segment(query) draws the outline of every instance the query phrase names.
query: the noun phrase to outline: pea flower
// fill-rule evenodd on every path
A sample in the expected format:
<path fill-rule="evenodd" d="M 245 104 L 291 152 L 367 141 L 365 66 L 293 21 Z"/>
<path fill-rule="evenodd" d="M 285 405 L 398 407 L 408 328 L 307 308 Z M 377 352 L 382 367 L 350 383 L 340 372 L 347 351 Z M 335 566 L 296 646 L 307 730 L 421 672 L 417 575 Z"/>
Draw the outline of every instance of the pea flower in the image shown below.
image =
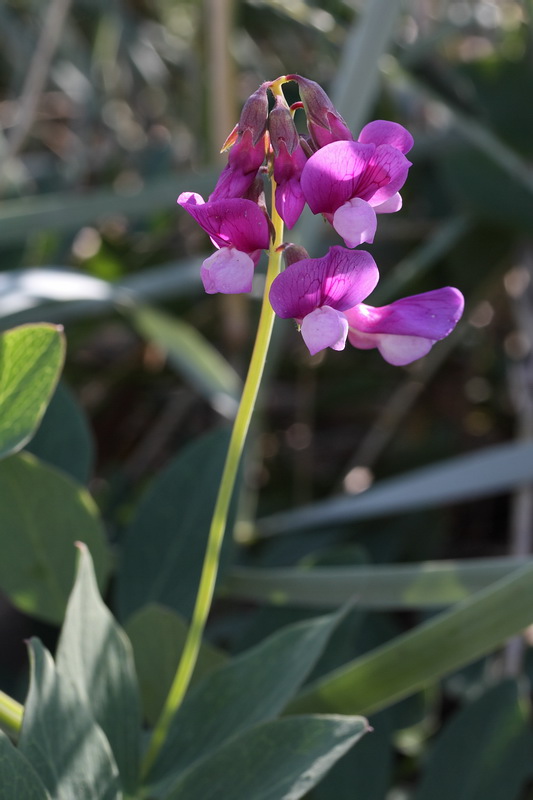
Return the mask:
<path fill-rule="evenodd" d="M 378 120 L 364 127 L 357 142 L 344 140 L 334 141 L 322 147 L 309 158 L 302 171 L 300 183 L 305 199 L 314 214 L 322 213 L 349 247 L 355 247 L 362 243 L 373 241 L 377 225 L 376 213 L 390 213 L 401 209 L 401 197 L 399 193 L 406 179 L 410 163 L 405 156 L 413 144 L 412 136 L 398 123 Z"/>
<path fill-rule="evenodd" d="M 345 312 L 362 302 L 376 286 L 379 278 L 378 269 L 371 255 L 363 251 L 351 251 L 339 246 L 333 246 L 324 257 L 315 259 L 305 258 L 290 265 L 272 283 L 269 298 L 274 311 L 282 318 L 295 318 L 299 324 L 303 339 L 312 355 L 327 347 L 337 350 L 344 349 L 349 327 Z"/>
<path fill-rule="evenodd" d="M 353 346 L 360 349 L 377 348 L 385 360 L 392 365 L 399 366 L 405 365 L 427 354 L 435 343 L 449 335 L 462 315 L 464 304 L 463 295 L 452 286 L 439 289 L 400 299 L 384 307 L 372 307 L 362 303 L 345 312 L 349 327 L 348 339 Z"/>
<path fill-rule="evenodd" d="M 324 257 L 316 259 L 305 258 L 291 264 L 273 282 L 270 293 L 270 301 L 275 312 L 282 318 L 296 318 L 309 352 L 313 355 L 327 347 L 337 350 L 344 349 L 347 337 L 353 346 L 362 349 L 378 348 L 385 360 L 394 365 L 404 365 L 425 355 L 436 341 L 444 338 L 453 330 L 463 311 L 463 298 L 459 290 L 449 287 L 402 299 L 382 308 L 375 308 L 361 302 L 375 289 L 379 275 L 373 258 L 364 251 L 350 251 L 335 245 Z"/>
<path fill-rule="evenodd" d="M 308 129 L 312 143 L 317 149 L 339 140 L 352 141 L 353 137 L 346 123 L 324 90 L 314 81 L 293 74 L 287 76 L 287 79 L 294 80 L 298 85 L 299 93 L 305 109 Z"/>
<path fill-rule="evenodd" d="M 178 198 L 178 202 L 196 221 L 210 237 L 217 251 L 203 262 L 201 269 L 201 277 L 206 292 L 210 294 L 218 292 L 228 294 L 250 292 L 252 285 L 254 268 L 258 263 L 262 250 L 269 247 L 269 227 L 266 215 L 258 204 L 249 199 L 233 198 L 205 202 L 198 193 L 184 192 Z"/>

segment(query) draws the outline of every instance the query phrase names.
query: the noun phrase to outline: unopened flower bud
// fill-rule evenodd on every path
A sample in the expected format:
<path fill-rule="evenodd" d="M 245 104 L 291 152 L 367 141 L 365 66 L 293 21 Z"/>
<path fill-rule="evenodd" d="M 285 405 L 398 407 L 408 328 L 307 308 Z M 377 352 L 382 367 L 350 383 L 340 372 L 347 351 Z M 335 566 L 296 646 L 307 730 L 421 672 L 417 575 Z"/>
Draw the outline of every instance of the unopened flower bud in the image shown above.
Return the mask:
<path fill-rule="evenodd" d="M 346 123 L 322 88 L 315 82 L 297 75 L 291 75 L 286 78 L 293 80 L 298 84 L 301 99 L 304 105 L 309 132 L 315 145 L 320 148 L 332 142 L 342 140 L 353 140 L 353 137 Z"/>
<path fill-rule="evenodd" d="M 299 261 L 310 258 L 308 252 L 301 246 L 291 243 L 290 243 L 283 246 L 283 255 L 286 266 L 287 267 Z"/>
<path fill-rule="evenodd" d="M 237 132 L 241 136 L 247 131 L 251 132 L 252 144 L 255 148 L 265 132 L 268 118 L 268 98 L 267 94 L 268 82 L 265 82 L 250 96 L 243 107 L 237 128 Z"/>
<path fill-rule="evenodd" d="M 294 151 L 299 145 L 299 136 L 290 111 L 288 107 L 281 97 L 276 96 L 276 103 L 269 116 L 269 129 L 270 139 L 275 156 L 279 156 L 280 152 L 281 143 L 284 144 L 289 155 L 292 155 Z"/>

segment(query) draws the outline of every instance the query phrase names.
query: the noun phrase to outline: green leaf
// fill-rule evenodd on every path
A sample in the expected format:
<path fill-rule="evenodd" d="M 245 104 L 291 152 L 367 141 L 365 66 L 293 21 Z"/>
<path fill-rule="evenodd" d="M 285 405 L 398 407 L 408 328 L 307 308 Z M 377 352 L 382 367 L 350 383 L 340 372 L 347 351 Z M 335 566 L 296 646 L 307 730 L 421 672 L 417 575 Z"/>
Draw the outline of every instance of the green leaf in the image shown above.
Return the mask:
<path fill-rule="evenodd" d="M 232 367 L 213 346 L 190 325 L 184 321 L 155 309 L 145 306 L 133 310 L 130 316 L 139 332 L 146 338 L 157 345 L 165 351 L 174 367 L 188 379 L 219 413 L 230 419 L 236 414 L 241 390 L 241 380 Z"/>
<path fill-rule="evenodd" d="M 326 716 L 305 716 L 267 722 L 233 738 L 210 755 L 200 760 L 179 779 L 164 800 L 190 800 L 195 797 L 210 800 L 297 800 L 305 795 L 323 776 L 334 763 L 369 730 L 365 719 L 358 717 Z"/>
<path fill-rule="evenodd" d="M 0 335 L 0 459 L 21 449 L 32 436 L 40 422 L 55 388 L 64 362 L 65 342 L 61 329 L 52 325 L 43 324 L 23 326 L 7 331 Z"/>
<path fill-rule="evenodd" d="M 135 663 L 143 704 L 144 717 L 151 726 L 155 725 L 167 696 L 173 679 L 175 675 L 186 638 L 188 627 L 182 617 L 170 609 L 156 604 L 151 604 L 141 609 L 128 619 L 125 629 L 133 648 Z M 193 684 L 216 668 L 226 662 L 227 658 L 225 654 L 205 641 L 201 648 L 191 684 Z"/>
<path fill-rule="evenodd" d="M 518 695 L 515 682 L 507 681 L 488 691 L 480 698 L 464 708 L 454 716 L 438 738 L 428 761 L 417 791 L 414 800 L 495 800 L 514 800 L 520 795 L 525 783 L 532 775 L 531 754 L 533 750 L 533 740 L 528 717 Z"/>
<path fill-rule="evenodd" d="M 385 480 L 373 488 L 357 496 L 343 496 L 311 505 L 298 510 L 277 514 L 262 520 L 258 524 L 258 535 L 268 536 L 359 519 L 378 517 L 400 512 L 411 511 L 444 504 L 476 499 L 508 491 L 533 479 L 533 443 L 529 441 L 518 441 L 485 449 L 440 463 L 415 470 L 407 474 Z"/>
<path fill-rule="evenodd" d="M 31 679 L 19 742 L 20 751 L 27 757 L 54 800 L 117 800 L 121 796 L 118 785 L 118 771 L 113 759 L 107 740 L 72 684 L 57 674 L 52 658 L 37 639 L 30 641 Z"/>
<path fill-rule="evenodd" d="M 258 569 L 252 568 L 233 568 L 224 583 L 224 593 L 235 598 L 281 604 L 321 608 L 336 607 L 352 599 L 357 607 L 375 609 L 404 609 L 441 607 L 460 601 L 525 565 L 526 559 L 518 556 L 457 561 L 430 561 L 417 564 L 375 565 L 289 569 L 285 568 Z"/>
<path fill-rule="evenodd" d="M 26 449 L 42 460 L 62 470 L 81 483 L 86 484 L 91 473 L 93 460 L 93 444 L 86 418 L 73 395 L 61 381 L 57 387 L 37 432 Z"/>
<path fill-rule="evenodd" d="M 100 584 L 104 585 L 110 566 L 110 554 L 96 506 L 87 491 L 62 473 L 40 462 L 31 454 L 21 453 L 0 462 L 0 529 L 2 533 L 2 556 L 0 560 L 0 587 L 8 596 L 11 602 L 21 611 L 53 623 L 59 623 L 62 619 L 75 574 L 75 540 L 83 541 L 89 548 L 94 559 Z"/>
<path fill-rule="evenodd" d="M 288 713 L 327 712 L 359 713 L 368 714 L 381 709 L 429 685 L 449 673 L 491 651 L 533 622 L 533 565 L 529 564 L 447 611 L 390 642 L 328 674 L 314 684 L 288 706 Z"/>
<path fill-rule="evenodd" d="M 120 775 L 122 786 L 126 792 L 133 793 L 137 787 L 139 769 L 141 718 L 137 682 L 131 644 L 100 597 L 90 556 L 86 547 L 80 547 L 78 570 L 75 584 L 69 600 L 56 655 L 57 672 L 62 679 L 70 680 L 109 740 Z"/>
<path fill-rule="evenodd" d="M 392 782 L 393 754 L 391 716 L 390 712 L 384 712 L 369 720 L 372 730 L 371 735 L 364 737 L 357 747 L 349 750 L 333 767 L 312 793 L 312 800 L 355 800 L 360 797 L 366 800 L 382 800 L 386 797 Z M 353 792 L 357 786 L 357 795 Z"/>
<path fill-rule="evenodd" d="M 160 603 L 176 610 L 188 619 L 191 614 L 198 586 L 214 506 L 229 440 L 228 429 L 216 429 L 186 447 L 170 465 L 157 477 L 141 501 L 135 519 L 125 535 L 123 553 L 117 578 L 117 596 L 119 612 L 122 620 L 149 603 Z M 222 559 L 221 577 L 232 544 L 231 539 L 232 521 L 230 516 L 224 546 L 226 557 Z"/>
<path fill-rule="evenodd" d="M 4 797 L 16 800 L 51 800 L 50 796 L 28 760 L 19 750 L 13 746 L 6 735 L 0 731 L 0 786 Z"/>
<path fill-rule="evenodd" d="M 338 614 L 313 619 L 286 627 L 209 675 L 188 694 L 174 718 L 166 740 L 149 776 L 149 784 L 164 782 L 165 786 L 177 775 L 200 757 L 204 757 L 227 739 L 277 715 L 301 685 L 318 659 L 339 619 Z"/>

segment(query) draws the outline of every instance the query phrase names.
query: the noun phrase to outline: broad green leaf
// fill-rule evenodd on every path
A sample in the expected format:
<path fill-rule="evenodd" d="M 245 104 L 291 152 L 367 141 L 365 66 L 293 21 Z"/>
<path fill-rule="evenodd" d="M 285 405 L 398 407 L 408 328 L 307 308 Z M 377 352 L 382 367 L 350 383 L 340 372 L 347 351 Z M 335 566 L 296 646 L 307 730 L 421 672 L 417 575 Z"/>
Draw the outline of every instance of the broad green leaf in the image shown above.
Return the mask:
<path fill-rule="evenodd" d="M 520 441 L 485 449 L 388 479 L 358 496 L 344 496 L 321 502 L 293 511 L 277 514 L 259 521 L 258 535 L 269 536 L 359 519 L 378 517 L 450 503 L 475 499 L 505 492 L 533 480 L 533 443 L 529 441 Z"/>
<path fill-rule="evenodd" d="M 392 641 L 330 673 L 311 686 L 289 705 L 287 713 L 328 712 L 358 713 L 369 714 L 381 709 L 435 682 L 445 675 L 491 651 L 533 622 L 533 565 L 529 564 L 445 612 Z"/>
<path fill-rule="evenodd" d="M 19 743 L 20 752 L 26 756 L 54 800 L 118 800 L 121 796 L 118 783 L 118 771 L 107 740 L 72 684 L 57 673 L 52 657 L 35 638 L 30 641 L 31 677 Z"/>
<path fill-rule="evenodd" d="M 507 681 L 492 689 L 453 716 L 436 741 L 413 800 L 502 800 L 515 800 L 532 774 L 531 754 L 533 750 L 533 738 L 527 713 L 519 698 L 516 683 Z"/>
<path fill-rule="evenodd" d="M 51 800 L 50 796 L 28 760 L 9 740 L 7 736 L 0 731 L 0 785 L 3 798 L 15 800 Z"/>
<path fill-rule="evenodd" d="M 237 410 L 241 387 L 240 377 L 216 349 L 188 323 L 157 310 L 145 306 L 134 310 L 129 314 L 140 334 L 163 349 L 168 355 L 170 362 L 205 396 L 215 409 L 228 418 L 232 418 Z"/>
<path fill-rule="evenodd" d="M 194 604 L 204 557 L 208 533 L 229 440 L 228 429 L 216 429 L 183 449 L 174 461 L 156 478 L 141 501 L 134 519 L 123 540 L 123 553 L 117 577 L 118 607 L 122 620 L 149 603 L 159 603 L 173 608 L 188 619 Z M 225 539 L 226 561 L 231 547 L 232 521 L 230 517 Z M 223 557 L 221 576 L 224 567 Z"/>
<path fill-rule="evenodd" d="M 351 749 L 337 762 L 326 776 L 313 791 L 309 800 L 355 800 L 360 797 L 366 800 L 384 800 L 392 783 L 393 753 L 391 716 L 390 712 L 384 712 L 369 720 L 372 731 L 370 736 L 365 736 L 356 748 Z"/>
<path fill-rule="evenodd" d="M 2 540 L 2 556 L 0 560 L 0 587 L 14 605 L 23 612 L 56 624 L 62 620 L 75 573 L 75 541 L 83 541 L 89 548 L 94 560 L 100 584 L 104 585 L 110 566 L 110 554 L 96 506 L 86 490 L 62 473 L 26 453 L 20 453 L 0 462 L 0 528 Z"/>
<path fill-rule="evenodd" d="M 26 449 L 42 460 L 62 470 L 82 484 L 86 484 L 91 474 L 94 449 L 90 431 L 85 417 L 74 397 L 64 384 L 60 381 L 52 398 L 37 432 Z"/>
<path fill-rule="evenodd" d="M 401 609 L 441 607 L 460 601 L 525 565 L 527 559 L 519 557 L 501 557 L 460 561 L 431 561 L 418 564 L 374 565 L 291 569 L 287 568 L 269 569 L 235 568 L 230 571 L 224 585 L 224 593 L 240 599 L 318 608 L 337 607 L 351 599 L 359 607 L 375 609 Z"/>
<path fill-rule="evenodd" d="M 86 547 L 80 547 L 79 561 L 76 581 L 69 600 L 56 655 L 57 673 L 63 680 L 70 680 L 107 737 L 119 770 L 122 787 L 126 792 L 133 793 L 138 783 L 141 719 L 140 706 L 135 668 L 131 646 L 127 638 L 101 599 L 97 586 L 91 559 Z"/>
<path fill-rule="evenodd" d="M 166 787 L 169 781 L 199 758 L 205 756 L 226 740 L 239 733 L 276 716 L 300 687 L 319 657 L 339 619 L 339 613 L 295 624 L 283 629 L 207 676 L 188 694 L 173 720 L 168 736 L 149 776 L 150 784 L 163 782 Z"/>
<path fill-rule="evenodd" d="M 297 800 L 305 795 L 323 776 L 334 763 L 367 732 L 368 726 L 364 718 L 336 716 L 304 716 L 267 722 L 235 737 L 191 767 L 177 782 L 163 800 L 190 800 L 195 797 L 210 800 Z"/>
<path fill-rule="evenodd" d="M 176 672 L 187 634 L 188 626 L 180 615 L 168 608 L 155 604 L 151 604 L 141 609 L 128 619 L 125 630 L 132 644 L 145 718 L 150 725 L 155 725 L 161 711 Z M 226 662 L 227 658 L 223 652 L 204 641 L 201 649 L 192 680 L 193 684 L 216 668 Z"/>
<path fill-rule="evenodd" d="M 57 383 L 64 362 L 65 342 L 61 328 L 48 324 L 20 326 L 0 335 L 0 459 L 21 449 L 31 438 L 42 418 Z"/>

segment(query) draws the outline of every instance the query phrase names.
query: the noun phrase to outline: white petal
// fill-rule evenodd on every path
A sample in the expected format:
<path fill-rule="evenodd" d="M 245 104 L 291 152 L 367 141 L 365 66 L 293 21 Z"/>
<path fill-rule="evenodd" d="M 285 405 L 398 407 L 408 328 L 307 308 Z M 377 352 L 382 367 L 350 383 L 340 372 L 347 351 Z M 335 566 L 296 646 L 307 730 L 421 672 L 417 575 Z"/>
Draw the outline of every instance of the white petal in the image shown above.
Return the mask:
<path fill-rule="evenodd" d="M 348 322 L 344 314 L 328 306 L 324 306 L 314 310 L 303 319 L 301 326 L 302 336 L 312 356 L 327 347 L 337 350 L 344 350 L 348 329 Z"/>
<path fill-rule="evenodd" d="M 203 262 L 201 269 L 201 275 L 205 290 L 209 294 L 220 292 L 226 294 L 245 293 L 251 291 L 254 272 L 254 263 L 251 257 L 247 254 L 230 247 L 223 247 Z"/>
<path fill-rule="evenodd" d="M 372 243 L 373 241 L 377 225 L 376 213 L 373 208 L 365 201 L 360 198 L 353 198 L 338 209 L 333 216 L 333 227 L 344 240 L 347 247 L 355 247 L 364 242 Z"/>

